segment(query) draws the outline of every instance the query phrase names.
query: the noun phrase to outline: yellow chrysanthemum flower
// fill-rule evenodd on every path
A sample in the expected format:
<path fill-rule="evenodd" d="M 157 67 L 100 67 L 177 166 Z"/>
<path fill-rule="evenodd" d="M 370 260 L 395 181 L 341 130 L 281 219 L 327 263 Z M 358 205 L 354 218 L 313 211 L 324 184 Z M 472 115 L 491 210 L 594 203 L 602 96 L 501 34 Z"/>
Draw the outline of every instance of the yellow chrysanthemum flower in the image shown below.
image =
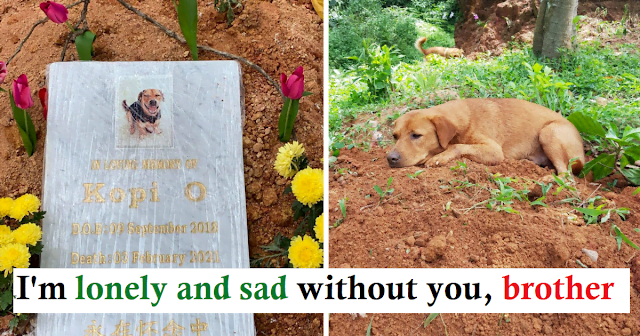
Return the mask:
<path fill-rule="evenodd" d="M 297 236 L 292 239 L 289 249 L 288 258 L 295 268 L 319 268 L 323 261 L 323 250 L 319 248 L 319 243 L 307 235 L 303 237 Z"/>
<path fill-rule="evenodd" d="M 314 230 L 316 237 L 320 243 L 323 243 L 323 235 L 324 231 L 323 218 L 323 214 L 320 215 L 320 216 L 316 218 L 314 229 Z"/>
<path fill-rule="evenodd" d="M 13 243 L 0 247 L 0 272 L 4 271 L 4 276 L 6 277 L 12 272 L 13 268 L 28 268 L 30 264 L 29 263 L 30 254 L 28 249 L 25 245 Z"/>
<path fill-rule="evenodd" d="M 297 172 L 297 167 L 292 167 L 293 161 L 304 153 L 304 146 L 296 141 L 291 142 L 293 143 L 288 143 L 281 147 L 280 148 L 275 161 L 274 167 L 277 172 L 282 176 L 286 178 L 290 178 L 294 176 Z"/>
<path fill-rule="evenodd" d="M 13 205 L 14 201 L 13 199 L 6 197 L 4 198 L 0 198 L 0 218 L 4 217 L 8 215 Z"/>
<path fill-rule="evenodd" d="M 10 227 L 9 227 L 5 225 L 0 225 L 0 246 L 3 246 L 14 242 L 14 240 Z"/>
<path fill-rule="evenodd" d="M 320 169 L 306 168 L 296 174 L 292 181 L 292 191 L 298 201 L 308 206 L 310 206 L 318 202 L 323 199 L 323 171 Z"/>
<path fill-rule="evenodd" d="M 27 215 L 37 211 L 40 207 L 41 204 L 39 199 L 35 196 L 30 194 L 25 194 L 14 201 L 13 205 L 10 210 L 9 216 L 17 220 L 21 220 Z"/>
<path fill-rule="evenodd" d="M 33 245 L 35 246 L 42 236 L 42 232 L 39 226 L 35 224 L 31 223 L 27 223 L 22 225 L 12 232 L 15 243 L 26 245 Z"/>

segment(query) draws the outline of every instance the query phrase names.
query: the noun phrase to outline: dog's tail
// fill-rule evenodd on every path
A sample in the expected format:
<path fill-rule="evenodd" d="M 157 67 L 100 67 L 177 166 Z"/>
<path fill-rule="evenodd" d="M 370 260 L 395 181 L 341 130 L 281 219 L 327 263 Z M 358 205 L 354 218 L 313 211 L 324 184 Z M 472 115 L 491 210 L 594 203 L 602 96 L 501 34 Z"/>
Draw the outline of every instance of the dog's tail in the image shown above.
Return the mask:
<path fill-rule="evenodd" d="M 415 41 L 415 48 L 422 52 L 426 57 L 428 54 L 424 48 L 421 46 L 427 41 L 427 37 L 422 37 Z"/>
<path fill-rule="evenodd" d="M 122 106 L 126 113 L 126 111 L 129 111 L 129 108 L 126 102 L 126 100 L 123 100 L 122 105 Z"/>

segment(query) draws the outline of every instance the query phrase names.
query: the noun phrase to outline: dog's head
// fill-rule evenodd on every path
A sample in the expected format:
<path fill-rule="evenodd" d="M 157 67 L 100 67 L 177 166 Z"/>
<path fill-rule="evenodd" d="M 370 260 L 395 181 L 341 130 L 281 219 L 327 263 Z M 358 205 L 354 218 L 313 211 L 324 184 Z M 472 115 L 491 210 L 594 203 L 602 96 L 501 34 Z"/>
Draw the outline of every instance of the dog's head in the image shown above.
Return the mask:
<path fill-rule="evenodd" d="M 453 123 L 445 117 L 427 110 L 415 110 L 407 113 L 398 119 L 395 124 L 393 135 L 396 142 L 390 153 L 387 156 L 389 166 L 393 168 L 407 167 L 424 163 L 433 156 L 442 152 L 446 149 L 450 142 L 456 134 L 456 129 Z"/>
<path fill-rule="evenodd" d="M 157 89 L 145 89 L 138 94 L 138 100 L 142 106 L 144 113 L 151 116 L 155 116 L 159 113 L 161 108 L 161 104 L 164 100 L 164 96 L 162 92 Z"/>

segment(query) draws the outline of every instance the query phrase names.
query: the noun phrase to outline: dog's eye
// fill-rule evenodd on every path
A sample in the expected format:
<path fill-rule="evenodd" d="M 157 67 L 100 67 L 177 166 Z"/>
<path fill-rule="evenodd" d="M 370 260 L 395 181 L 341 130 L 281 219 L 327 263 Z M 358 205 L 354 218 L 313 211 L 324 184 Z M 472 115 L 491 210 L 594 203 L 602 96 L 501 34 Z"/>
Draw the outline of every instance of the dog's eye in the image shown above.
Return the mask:
<path fill-rule="evenodd" d="M 423 136 L 420 134 L 412 133 L 411 136 L 412 139 L 418 139 Z"/>

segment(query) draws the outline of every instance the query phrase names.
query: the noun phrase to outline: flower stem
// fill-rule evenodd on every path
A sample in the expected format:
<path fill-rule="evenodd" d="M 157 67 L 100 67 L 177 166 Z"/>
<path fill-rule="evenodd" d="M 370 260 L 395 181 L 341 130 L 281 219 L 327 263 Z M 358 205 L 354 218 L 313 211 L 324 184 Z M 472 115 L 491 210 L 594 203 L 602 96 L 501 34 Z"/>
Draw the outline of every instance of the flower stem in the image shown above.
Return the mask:
<path fill-rule="evenodd" d="M 72 27 L 72 25 L 67 21 L 65 21 L 65 22 L 70 30 L 73 32 L 76 30 Z"/>

